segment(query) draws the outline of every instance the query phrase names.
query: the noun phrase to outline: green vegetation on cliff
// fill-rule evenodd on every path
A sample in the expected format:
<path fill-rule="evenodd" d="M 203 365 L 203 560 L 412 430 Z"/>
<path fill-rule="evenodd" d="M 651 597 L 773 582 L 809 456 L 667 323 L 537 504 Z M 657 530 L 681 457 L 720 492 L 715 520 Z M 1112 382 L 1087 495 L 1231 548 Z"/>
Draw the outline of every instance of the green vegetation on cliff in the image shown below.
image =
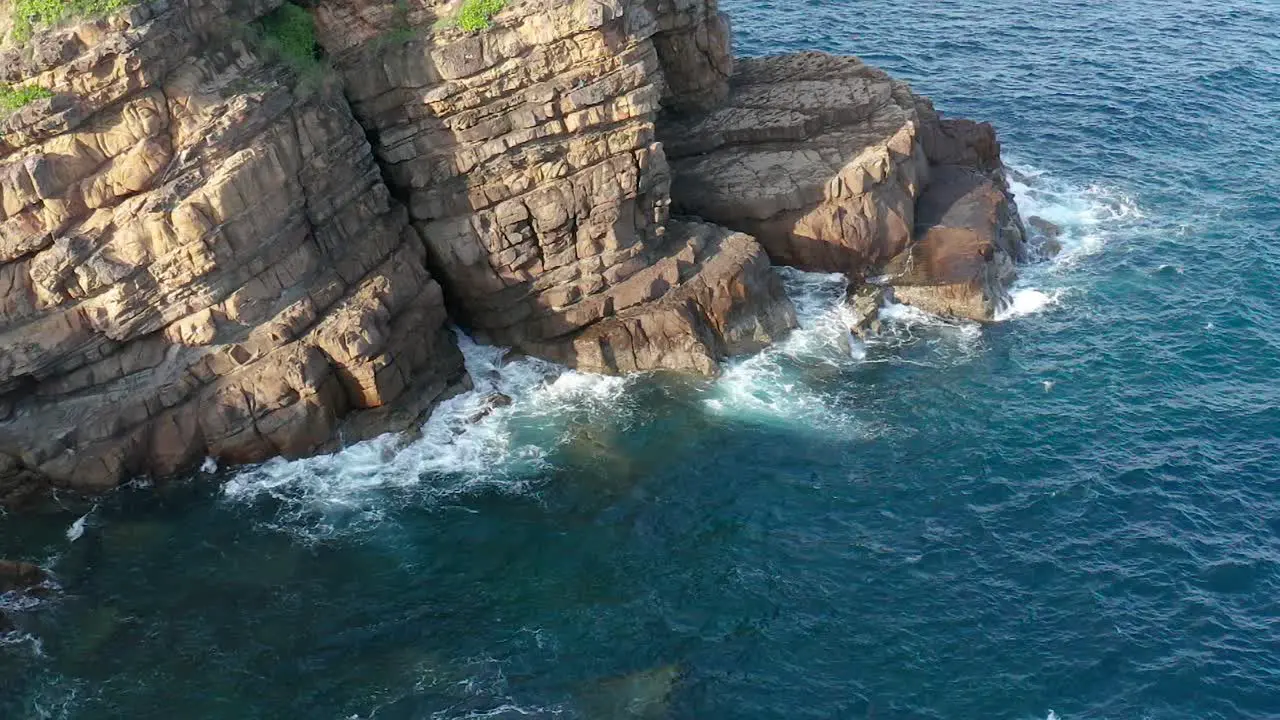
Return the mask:
<path fill-rule="evenodd" d="M 13 39 L 22 42 L 30 38 L 35 28 L 51 26 L 69 18 L 91 17 L 110 13 L 132 4 L 135 0 L 14 0 L 12 8 L 13 27 L 12 32 Z"/>
<path fill-rule="evenodd" d="M 14 87 L 7 85 L 0 85 L 0 109 L 7 113 L 15 111 L 36 100 L 52 97 L 53 93 L 46 88 L 35 86 Z"/>
<path fill-rule="evenodd" d="M 305 75 L 313 71 L 321 64 L 316 40 L 313 17 L 306 10 L 292 3 L 287 2 L 261 19 L 260 25 L 267 48 L 300 75 Z"/>
<path fill-rule="evenodd" d="M 457 17 L 457 25 L 466 32 L 475 32 L 487 29 L 491 26 L 491 18 L 506 6 L 508 0 L 464 0 Z"/>

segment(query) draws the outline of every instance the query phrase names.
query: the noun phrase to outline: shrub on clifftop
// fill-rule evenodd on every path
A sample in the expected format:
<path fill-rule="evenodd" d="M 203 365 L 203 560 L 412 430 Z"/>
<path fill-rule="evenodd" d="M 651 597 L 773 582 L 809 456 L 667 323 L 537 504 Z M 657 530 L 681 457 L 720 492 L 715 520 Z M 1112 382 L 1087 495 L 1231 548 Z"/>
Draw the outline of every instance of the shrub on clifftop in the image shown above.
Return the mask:
<path fill-rule="evenodd" d="M 287 2 L 261 19 L 260 23 L 268 48 L 280 56 L 283 61 L 300 74 L 304 74 L 314 69 L 319 63 L 313 18 L 306 10 L 294 4 Z"/>

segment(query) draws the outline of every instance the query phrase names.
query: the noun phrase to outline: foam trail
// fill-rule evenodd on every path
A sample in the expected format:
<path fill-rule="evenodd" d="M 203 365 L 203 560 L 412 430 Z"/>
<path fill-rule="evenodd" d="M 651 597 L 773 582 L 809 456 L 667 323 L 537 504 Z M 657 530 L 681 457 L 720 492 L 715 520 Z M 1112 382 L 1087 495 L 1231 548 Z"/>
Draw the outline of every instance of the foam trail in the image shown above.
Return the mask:
<path fill-rule="evenodd" d="M 808 380 L 814 373 L 831 372 L 847 366 L 864 350 L 849 332 L 850 316 L 843 302 L 847 281 L 842 274 L 809 273 L 787 268 L 779 268 L 785 287 L 795 306 L 799 325 L 784 341 L 755 355 L 733 361 L 714 385 L 705 405 L 712 412 L 736 417 L 785 423 L 819 423 L 830 431 L 856 435 L 857 422 L 838 410 L 835 398 L 814 388 Z"/>
<path fill-rule="evenodd" d="M 86 521 L 93 510 L 75 520 L 65 533 L 68 541 L 73 542 L 77 541 L 84 533 Z"/>
<path fill-rule="evenodd" d="M 1062 230 L 1057 239 L 1062 249 L 1047 262 L 1033 264 L 1019 268 L 1019 278 L 1011 289 L 1011 304 L 997 314 L 996 320 L 1001 321 L 1033 315 L 1058 304 L 1073 288 L 1063 284 L 1063 273 L 1104 249 L 1110 238 L 1127 225 L 1142 220 L 1144 216 L 1135 201 L 1123 192 L 1097 185 L 1081 187 L 1053 178 L 1043 170 L 1009 159 L 1009 184 L 1023 220 L 1039 216 Z M 1032 255 L 1042 252 L 1043 239 L 1027 224 L 1032 237 Z"/>
<path fill-rule="evenodd" d="M 321 537 L 381 522 L 392 500 L 388 492 L 411 492 L 421 500 L 438 499 L 488 486 L 520 492 L 537 469 L 545 465 L 547 450 L 562 442 L 568 418 L 624 414 L 623 396 L 628 379 L 579 373 L 532 357 L 507 360 L 508 349 L 479 345 L 461 332 L 456 333 L 474 389 L 442 402 L 431 414 L 414 440 L 400 433 L 389 433 L 330 454 L 293 461 L 274 459 L 239 473 L 222 487 L 225 500 L 242 504 L 271 498 L 278 504 L 276 525 L 306 536 Z M 499 394 L 511 399 L 509 405 L 494 403 Z"/>

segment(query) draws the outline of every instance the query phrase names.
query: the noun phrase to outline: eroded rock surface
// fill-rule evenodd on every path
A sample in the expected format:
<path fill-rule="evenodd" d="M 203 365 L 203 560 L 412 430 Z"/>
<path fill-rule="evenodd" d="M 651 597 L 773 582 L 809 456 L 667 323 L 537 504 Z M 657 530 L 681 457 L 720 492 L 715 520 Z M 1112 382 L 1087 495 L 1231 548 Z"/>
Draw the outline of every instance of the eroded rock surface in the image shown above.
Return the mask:
<path fill-rule="evenodd" d="M 909 248 L 885 266 L 886 281 L 893 285 L 895 299 L 934 314 L 990 322 L 1008 303 L 1007 287 L 1017 277 L 1014 263 L 1022 251 L 1023 237 L 1006 192 L 985 174 L 972 167 L 946 165 L 933 168 L 931 182 L 916 207 L 916 239 Z"/>
<path fill-rule="evenodd" d="M 281 0 L 172 0 L 37 35 L 25 49 L 0 50 L 0 80 L 57 91 L 3 120 L 0 177 L 0 505 L 25 504 L 53 486 L 97 492 L 135 474 L 166 476 L 211 456 L 229 464 L 300 455 L 411 423 L 443 396 L 468 383 L 447 323 L 454 320 L 478 338 L 588 370 L 612 373 L 662 369 L 714 374 L 721 359 L 775 342 L 797 322 L 770 261 L 861 277 L 890 265 L 902 300 L 965 317 L 989 317 L 1021 251 L 1021 228 L 1003 179 L 995 133 L 989 125 L 941 118 L 906 85 L 855 59 L 814 53 L 732 62 L 727 21 L 712 0 L 512 0 L 484 32 L 468 33 L 449 23 L 458 0 L 324 0 L 308 8 L 334 76 L 307 91 L 244 30 Z"/>
<path fill-rule="evenodd" d="M 355 112 L 370 133 L 392 188 L 407 201 L 413 223 L 425 239 L 459 321 L 483 341 L 506 345 L 582 368 L 611 373 L 661 368 L 713 373 L 718 356 L 757 345 L 737 338 L 742 316 L 762 319 L 752 337 L 775 337 L 794 323 L 789 301 L 772 283 L 757 281 L 767 273 L 767 258 L 751 249 L 752 239 L 708 231 L 710 239 L 693 249 L 687 227 L 670 225 L 670 174 L 664 150 L 655 137 L 654 121 L 661 106 L 696 109 L 726 96 L 729 65 L 726 21 L 705 1 L 513 2 L 484 33 L 467 34 L 436 22 L 453 6 L 429 3 L 401 6 L 403 22 L 418 33 L 388 45 L 381 33 L 398 6 L 339 0 L 322 4 L 318 10 L 321 38 L 345 76 Z M 699 287 L 731 289 L 681 291 L 707 301 L 693 317 L 673 312 L 672 292 L 696 275 Z M 728 329 L 728 335 L 704 338 L 703 328 Z M 734 292 L 747 293 L 728 304 L 720 301 Z"/>
<path fill-rule="evenodd" d="M 595 372 L 618 373 L 663 369 L 716 375 L 719 361 L 730 356 L 755 352 L 784 337 L 796 323 L 794 310 L 762 247 L 750 237 L 712 224 L 692 221 L 671 221 L 667 227 L 673 241 L 667 244 L 673 251 L 618 286 L 616 314 L 576 335 L 572 343 L 550 346 L 544 354 L 564 363 Z"/>
<path fill-rule="evenodd" d="M 27 50 L 7 49 L 0 65 L 8 83 L 31 82 L 59 90 L 56 98 L 33 103 L 5 120 L 0 185 L 0 502 L 30 500 L 35 482 L 87 491 L 107 489 L 132 474 L 172 474 L 208 456 L 235 463 L 308 453 L 328 441 L 342 417 L 358 409 L 386 407 L 405 395 L 434 398 L 462 379 L 461 358 L 448 331 L 441 289 L 426 270 L 425 247 L 383 182 L 366 140 L 337 87 L 329 85 L 305 94 L 294 91 L 292 76 L 247 43 L 244 27 L 274 4 L 180 0 L 38 35 Z"/>
<path fill-rule="evenodd" d="M 677 209 L 755 235 L 777 263 L 813 270 L 860 273 L 898 254 L 910 242 L 915 200 L 927 179 L 928 162 L 919 140 L 915 99 L 907 85 L 854 58 L 815 53 L 740 60 L 731 79 L 731 95 L 726 105 L 707 114 L 673 118 L 663 129 L 674 176 L 673 193 Z"/>
<path fill-rule="evenodd" d="M 1024 258 L 1023 232 L 1003 175 L 999 144 L 990 124 L 939 117 L 929 101 L 913 94 L 907 85 L 852 57 L 805 53 L 740 61 L 730 81 L 731 95 L 724 105 L 705 113 L 672 113 L 662 132 L 672 161 L 674 207 L 757 236 L 775 262 L 812 270 L 846 272 L 856 279 L 888 269 L 899 299 L 942 315 L 989 320 L 1007 300 L 1007 285 L 1015 276 L 1011 264 Z"/>

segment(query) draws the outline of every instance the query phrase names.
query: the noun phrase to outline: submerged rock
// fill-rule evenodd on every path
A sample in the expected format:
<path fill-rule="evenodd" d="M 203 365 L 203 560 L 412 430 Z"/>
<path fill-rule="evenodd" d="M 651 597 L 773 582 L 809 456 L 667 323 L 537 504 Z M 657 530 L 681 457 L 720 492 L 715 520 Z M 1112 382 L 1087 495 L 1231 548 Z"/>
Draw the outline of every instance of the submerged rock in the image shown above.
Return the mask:
<path fill-rule="evenodd" d="M 38 590 L 49 578 L 47 573 L 37 565 L 25 562 L 4 560 L 0 560 L 0 595 L 8 593 L 27 593 Z M 4 611 L 0 609 L 0 634 L 9 632 L 17 629 L 13 621 Z"/>
<path fill-rule="evenodd" d="M 1062 229 L 1059 225 L 1035 215 L 1028 217 L 1026 221 L 1027 226 L 1031 228 L 1047 239 L 1056 239 L 1061 235 Z"/>
<path fill-rule="evenodd" d="M 484 397 L 481 401 L 481 408 L 467 418 L 467 422 L 471 424 L 475 424 L 492 413 L 495 409 L 509 406 L 513 403 L 513 399 L 508 395 L 498 392 L 494 392 Z"/>
<path fill-rule="evenodd" d="M 590 720 L 659 720 L 666 717 L 668 699 L 681 670 L 677 664 L 669 664 L 622 676 L 600 680 L 582 689 L 577 695 L 578 705 L 584 717 Z"/>
<path fill-rule="evenodd" d="M 1060 238 L 1063 231 L 1059 225 L 1037 216 L 1031 216 L 1027 218 L 1026 225 L 1036 234 L 1035 248 L 1041 258 L 1048 259 L 1055 257 L 1062 251 L 1063 247 Z"/>
<path fill-rule="evenodd" d="M 26 591 L 37 587 L 48 579 L 47 573 L 37 565 L 30 563 L 18 561 L 0 560 L 0 594 L 18 591 Z"/>

